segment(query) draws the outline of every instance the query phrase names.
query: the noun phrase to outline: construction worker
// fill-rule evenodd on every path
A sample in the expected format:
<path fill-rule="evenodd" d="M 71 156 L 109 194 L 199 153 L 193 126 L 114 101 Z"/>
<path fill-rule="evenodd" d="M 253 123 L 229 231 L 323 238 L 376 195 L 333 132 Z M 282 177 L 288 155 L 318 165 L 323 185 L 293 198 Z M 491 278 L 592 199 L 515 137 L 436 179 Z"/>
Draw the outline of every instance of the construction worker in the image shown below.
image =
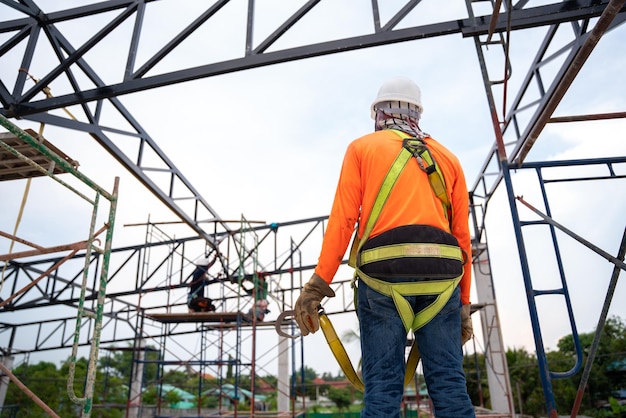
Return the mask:
<path fill-rule="evenodd" d="M 212 312 L 216 310 L 210 298 L 205 297 L 204 289 L 209 278 L 208 273 L 209 268 L 214 264 L 217 258 L 217 251 L 213 258 L 205 257 L 198 261 L 192 275 L 187 301 L 189 312 Z"/>
<path fill-rule="evenodd" d="M 462 346 L 472 335 L 469 300 L 471 269 L 468 260 L 471 250 L 468 222 L 468 192 L 463 170 L 457 158 L 446 148 L 419 128 L 419 121 L 423 110 L 420 88 L 411 79 L 396 77 L 384 83 L 371 107 L 371 114 L 375 122 L 375 131 L 351 142 L 345 154 L 335 196 L 317 265 L 311 278 L 305 285 L 294 307 L 296 321 L 303 336 L 319 330 L 318 309 L 323 298 L 336 296 L 330 285 L 345 254 L 356 227 L 351 263 L 355 268 L 355 279 L 358 286 L 356 311 L 359 319 L 362 356 L 362 374 L 365 391 L 362 417 L 399 417 L 404 386 L 406 334 L 413 330 L 421 359 L 425 378 L 436 418 L 463 418 L 476 416 L 467 392 L 464 372 Z M 393 169 L 405 147 L 411 157 L 398 175 Z M 429 152 L 431 163 L 424 150 Z"/>
<path fill-rule="evenodd" d="M 269 303 L 267 299 L 260 299 L 255 302 L 254 306 L 249 309 L 248 314 L 248 318 L 252 319 L 255 314 L 257 321 L 263 321 L 266 314 L 270 313 L 270 310 L 268 309 Z"/>

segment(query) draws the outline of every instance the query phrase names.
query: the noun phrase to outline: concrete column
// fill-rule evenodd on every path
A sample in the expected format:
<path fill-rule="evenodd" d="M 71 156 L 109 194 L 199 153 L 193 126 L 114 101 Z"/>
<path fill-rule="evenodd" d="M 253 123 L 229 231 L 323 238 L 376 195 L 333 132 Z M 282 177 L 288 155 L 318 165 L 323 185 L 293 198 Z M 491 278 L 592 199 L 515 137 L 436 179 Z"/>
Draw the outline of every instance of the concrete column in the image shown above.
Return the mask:
<path fill-rule="evenodd" d="M 480 252 L 473 265 L 474 280 L 477 292 L 478 305 L 483 307 L 479 310 L 484 341 L 487 374 L 492 411 L 513 416 L 514 412 L 514 407 L 506 358 L 506 351 L 503 342 L 491 272 L 488 250 L 485 245 Z"/>
<path fill-rule="evenodd" d="M 286 337 L 278 336 L 279 341 L 278 344 L 278 380 L 277 387 L 278 391 L 277 398 L 277 408 L 278 412 L 286 412 L 290 410 L 290 401 L 289 396 L 290 388 L 289 383 L 290 379 L 289 366 L 289 342 Z"/>
<path fill-rule="evenodd" d="M 127 418 L 139 418 L 139 413 L 141 402 L 141 391 L 143 376 L 144 363 L 146 350 L 145 349 L 145 339 L 140 339 L 135 355 L 137 361 L 134 361 L 132 366 L 133 370 L 130 391 L 129 408 Z"/>
<path fill-rule="evenodd" d="M 8 376 L 4 375 L 0 378 L 0 407 L 3 407 L 5 400 L 10 380 Z M 0 360 L 5 367 L 10 370 L 13 369 L 14 357 L 9 355 L 0 356 Z"/>

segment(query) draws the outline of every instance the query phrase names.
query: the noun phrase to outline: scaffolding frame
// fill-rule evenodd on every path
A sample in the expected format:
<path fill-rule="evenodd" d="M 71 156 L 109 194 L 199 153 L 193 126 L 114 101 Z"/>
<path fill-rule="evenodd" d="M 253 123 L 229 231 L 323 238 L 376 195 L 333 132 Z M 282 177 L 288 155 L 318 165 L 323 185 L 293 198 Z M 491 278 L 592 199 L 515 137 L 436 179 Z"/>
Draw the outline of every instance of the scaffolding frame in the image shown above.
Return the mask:
<path fill-rule="evenodd" d="M 79 171 L 74 163 L 42 137 L 33 137 L 34 131 L 25 132 L 0 114 L 0 125 L 7 129 L 10 134 L 0 138 L 0 148 L 16 158 L 11 167 L 4 167 L 9 173 L 7 179 L 30 178 L 37 176 L 47 176 L 57 182 L 92 206 L 91 220 L 87 239 L 83 242 L 47 248 L 10 236 L 12 240 L 35 247 L 34 250 L 17 253 L 8 253 L 0 258 L 5 263 L 3 267 L 3 281 L 6 266 L 18 258 L 48 254 L 61 251 L 71 251 L 67 255 L 29 284 L 0 303 L 0 307 L 6 307 L 13 299 L 34 286 L 46 276 L 54 274 L 62 264 L 75 256 L 80 251 L 84 251 L 84 264 L 73 337 L 67 384 L 67 390 L 70 400 L 82 408 L 82 417 L 87 418 L 91 415 L 102 325 L 115 216 L 117 206 L 119 178 L 115 179 L 112 193 L 108 192 Z M 86 331 L 89 336 L 90 346 L 88 365 L 82 396 L 76 395 L 75 382 L 75 370 L 77 362 L 77 354 L 80 337 Z M 102 257 L 95 297 L 96 303 L 91 310 L 86 305 L 87 297 L 94 297 L 93 293 L 88 293 L 89 268 L 92 260 Z M 96 231 L 97 216 L 101 199 L 106 199 L 110 205 L 106 224 Z M 68 173 L 93 192 L 95 196 L 91 198 L 77 188 L 59 178 L 62 173 Z M 34 154 L 20 151 L 20 142 L 35 150 Z M 100 243 L 99 234 L 106 232 L 104 245 L 101 249 L 95 244 Z M 12 346 L 5 349 L 6 355 L 12 355 Z M 17 140 L 12 146 L 8 140 Z M 40 405 L 50 414 L 49 408 Z M 41 166 L 44 162 L 48 167 Z M 11 380 L 17 379 L 12 375 Z"/>
<path fill-rule="evenodd" d="M 563 47 L 550 51 L 561 25 L 556 22 L 548 26 L 548 32 L 533 61 L 522 85 L 511 103 L 507 102 L 508 84 L 512 71 L 510 58 L 511 14 L 516 6 L 510 1 L 487 2 L 492 8 L 489 29 L 482 33 L 475 33 L 473 37 L 479 61 L 495 137 L 495 142 L 484 164 L 481 174 L 470 191 L 471 215 L 474 230 L 473 263 L 479 298 L 482 303 L 481 320 L 488 370 L 489 387 L 495 401 L 494 410 L 514 415 L 515 410 L 491 273 L 485 222 L 488 202 L 500 183 L 504 182 L 509 202 L 526 293 L 542 385 L 548 416 L 554 418 L 558 415 L 551 383 L 552 379 L 569 377 L 580 371 L 582 363 L 582 348 L 579 340 L 555 230 L 556 222 L 550 218 L 548 198 L 540 168 L 606 165 L 609 174 L 594 180 L 622 178 L 615 173 L 613 165 L 623 163 L 623 158 L 616 158 L 530 163 L 524 162 L 540 134 L 548 123 L 600 120 L 625 117 L 626 113 L 620 112 L 614 114 L 553 118 L 554 112 L 593 50 L 605 33 L 623 23 L 624 15 L 620 14 L 625 2 L 621 0 L 610 1 L 592 27 L 590 19 L 570 23 L 569 48 Z M 561 287 L 553 290 L 537 290 L 533 284 L 521 227 L 537 223 L 520 221 L 512 179 L 514 173 L 526 168 L 534 168 L 539 181 L 543 202 L 548 214 L 543 221 L 550 226 L 550 234 L 558 268 Z M 577 360 L 570 371 L 558 373 L 549 370 L 535 298 L 541 295 L 563 295 L 577 354 Z M 487 64 L 486 51 L 493 46 L 501 49 L 502 60 L 498 75 Z M 545 84 L 543 66 L 550 61 L 561 61 L 560 69 L 549 84 Z M 598 339 L 605 321 L 611 292 L 610 287 L 596 332 Z M 465 0 L 470 19 L 477 20 L 476 1 Z M 583 384 L 571 413 L 575 418 L 585 385 Z M 539 91 L 539 99 L 531 99 L 531 86 Z M 507 19 L 500 19 L 501 6 L 506 13 Z M 621 261 L 612 256 L 611 261 L 618 267 Z M 531 117 L 524 130 L 523 117 Z M 560 180 L 572 182 L 582 179 L 570 178 Z M 498 24 L 503 30 L 495 31 Z"/>
<path fill-rule="evenodd" d="M 256 226 L 242 216 L 241 227 L 223 237 L 218 235 L 213 239 L 221 245 L 215 249 L 223 260 L 230 260 L 229 253 L 237 254 L 236 260 L 228 263 L 225 271 L 221 265 L 216 270 L 210 271 L 208 278 L 209 296 L 218 309 L 214 312 L 187 312 L 187 304 L 181 302 L 181 289 L 186 292 L 188 269 L 198 257 L 199 244 L 207 244 L 199 239 L 180 241 L 164 233 L 158 225 L 146 222 L 146 243 L 134 251 L 139 269 L 138 288 L 151 283 L 158 277 L 159 286 L 149 291 L 165 293 L 166 304 L 157 307 L 141 308 L 141 299 L 145 290 L 136 293 L 139 314 L 134 318 L 136 334 L 133 344 L 134 357 L 127 409 L 128 417 L 136 417 L 143 408 L 139 389 L 151 383 L 143 380 L 143 365 L 150 363 L 157 364 L 157 386 L 165 374 L 166 366 L 184 367 L 189 371 L 192 366 L 197 366 L 199 378 L 196 396 L 198 400 L 197 409 L 198 416 L 205 412 L 202 407 L 204 372 L 214 372 L 220 388 L 224 383 L 224 366 L 234 370 L 234 397 L 218 389 L 218 410 L 211 413 L 228 414 L 257 413 L 255 400 L 249 403 L 250 409 L 242 407 L 240 400 L 244 389 L 239 380 L 247 370 L 250 378 L 249 399 L 256 400 L 257 366 L 257 334 L 260 330 L 273 332 L 277 322 L 257 319 L 256 302 L 262 298 L 272 300 L 279 310 L 289 309 L 295 300 L 293 296 L 296 270 L 313 268 L 303 266 L 298 248 L 314 230 L 322 226 L 326 217 L 313 220 L 313 224 L 299 243 L 289 236 L 291 250 L 281 257 L 275 256 L 271 266 L 261 266 L 258 262 L 258 253 L 262 242 L 278 236 L 278 231 L 284 225 L 276 224 Z M 199 352 L 186 351 L 187 356 L 174 354 L 175 348 L 170 347 L 177 334 L 185 336 L 191 332 L 200 340 Z M 304 384 L 303 376 L 297 379 L 295 372 L 291 377 L 282 379 L 290 380 L 291 392 L 280 394 L 289 398 L 295 415 L 303 414 L 303 407 L 299 408 L 295 399 L 295 384 Z M 159 354 L 158 360 L 148 360 L 143 357 L 148 339 L 156 343 Z M 295 346 L 302 348 L 302 341 L 291 343 L 292 369 L 304 364 L 302 350 L 298 361 Z M 160 325 L 160 331 L 152 334 L 146 331 L 151 323 Z M 284 280 L 276 277 L 287 275 L 288 284 L 286 288 L 280 287 Z M 250 355 L 243 352 L 243 342 L 249 342 Z M 153 242 L 151 237 L 160 235 L 160 240 Z M 162 410 L 159 402 L 156 407 L 157 415 Z M 226 397 L 231 404 L 232 410 L 227 409 Z M 176 264 L 176 269 L 167 268 Z M 269 350 L 261 355 L 268 356 Z M 179 277 L 178 284 L 173 278 Z"/>

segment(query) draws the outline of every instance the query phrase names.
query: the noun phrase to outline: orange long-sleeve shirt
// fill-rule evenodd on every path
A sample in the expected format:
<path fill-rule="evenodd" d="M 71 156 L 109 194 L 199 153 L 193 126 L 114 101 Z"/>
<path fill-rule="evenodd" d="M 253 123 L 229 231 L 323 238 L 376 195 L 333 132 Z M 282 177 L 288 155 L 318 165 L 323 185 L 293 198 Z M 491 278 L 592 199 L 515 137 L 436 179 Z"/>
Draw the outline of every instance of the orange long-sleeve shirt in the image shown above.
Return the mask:
<path fill-rule="evenodd" d="M 361 218 L 358 234 L 361 238 L 372 207 L 385 176 L 402 147 L 402 139 L 396 132 L 389 130 L 381 130 L 364 136 L 355 140 L 349 145 L 345 154 L 336 192 L 315 273 L 328 283 L 332 281 L 345 255 L 357 222 Z M 427 176 L 419 167 L 416 161 L 412 158 L 404 169 L 393 188 L 370 234 L 370 238 L 398 226 L 416 224 L 430 225 L 448 231 L 449 227 L 441 202 L 434 194 Z M 447 190 L 453 209 L 453 221 L 451 233 L 457 238 L 460 246 L 469 257 L 471 253 L 471 242 L 468 223 L 469 199 L 464 173 L 456 156 L 433 138 L 427 137 L 425 141 L 444 176 Z M 465 264 L 463 277 L 460 283 L 462 304 L 470 304 L 471 262 Z"/>

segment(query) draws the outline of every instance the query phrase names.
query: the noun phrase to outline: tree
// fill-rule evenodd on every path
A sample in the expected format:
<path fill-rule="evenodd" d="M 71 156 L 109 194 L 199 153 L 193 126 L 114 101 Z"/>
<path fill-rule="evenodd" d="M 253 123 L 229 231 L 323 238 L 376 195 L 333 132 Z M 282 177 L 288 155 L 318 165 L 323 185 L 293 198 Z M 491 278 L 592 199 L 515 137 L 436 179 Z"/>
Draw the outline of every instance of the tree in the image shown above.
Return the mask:
<path fill-rule="evenodd" d="M 318 376 L 316 371 L 308 366 L 305 366 L 297 372 L 292 374 L 292 382 L 295 382 L 295 390 L 297 395 L 300 396 L 306 395 L 311 399 L 316 399 L 316 391 L 313 382 Z M 304 393 L 303 390 L 303 384 L 304 386 Z"/>
<path fill-rule="evenodd" d="M 352 393 L 350 389 L 344 388 L 342 389 L 330 387 L 328 390 L 328 395 L 327 395 L 330 400 L 334 402 L 338 410 L 341 411 L 347 410 L 352 403 Z"/>
<path fill-rule="evenodd" d="M 324 372 L 321 377 L 324 381 L 330 382 L 335 381 L 342 381 L 346 380 L 346 376 L 340 371 L 338 371 L 336 375 L 333 376 L 333 374 L 328 372 Z"/>
<path fill-rule="evenodd" d="M 576 396 L 578 384 L 581 374 L 580 372 L 569 378 L 564 378 L 552 379 L 552 388 L 557 411 L 567 411 L 569 412 L 574 403 Z M 546 353 L 547 361 L 552 372 L 563 373 L 571 371 L 575 365 L 575 359 L 567 353 L 560 351 L 551 351 Z"/>
<path fill-rule="evenodd" d="M 148 405 L 153 405 L 157 404 L 158 395 L 157 392 L 157 388 L 156 386 L 152 386 L 147 388 L 146 389 L 141 395 L 142 399 L 142 403 Z"/>
<path fill-rule="evenodd" d="M 583 412 L 592 415 L 597 411 L 597 405 L 608 401 L 615 391 L 626 386 L 626 336 L 626 325 L 621 318 L 613 316 L 607 319 L 603 326 L 596 353 L 585 390 L 582 408 Z M 573 360 L 576 354 L 573 336 L 570 334 L 560 339 L 558 343 L 559 351 Z M 595 335 L 595 333 L 582 333 L 578 335 L 583 351 L 584 358 L 583 362 L 587 360 Z M 571 380 L 577 389 L 581 379 L 580 372 Z"/>
<path fill-rule="evenodd" d="M 65 403 L 71 403 L 65 391 L 67 378 L 61 375 L 58 371 L 54 363 L 46 362 L 42 362 L 32 365 L 25 363 L 21 364 L 12 371 L 14 375 L 54 411 L 59 411 L 63 399 L 68 401 Z M 31 417 L 36 418 L 49 416 L 48 414 L 21 390 L 16 385 L 10 384 L 7 393 L 5 404 L 9 405 L 14 404 L 19 406 L 17 417 Z"/>
<path fill-rule="evenodd" d="M 626 325 L 619 317 L 608 318 L 603 329 L 583 400 L 580 413 L 598 418 L 626 416 L 623 406 L 618 405 L 612 396 L 615 391 L 626 386 Z M 80 407 L 70 401 L 66 388 L 70 364 L 68 359 L 59 369 L 52 363 L 42 362 L 32 365 L 20 364 L 12 372 L 44 402 L 62 417 L 79 416 Z M 523 349 L 507 349 L 506 354 L 516 412 L 537 417 L 545 416 L 545 401 L 535 355 Z M 109 356 L 100 358 L 93 399 L 94 405 L 126 404 L 128 393 L 124 386 L 130 377 L 128 370 L 133 360 L 130 350 L 120 350 Z M 485 406 L 490 407 L 484 353 L 464 357 L 464 364 L 468 385 L 468 391 L 475 406 L 480 404 L 480 392 Z M 557 351 L 546 352 L 550 371 L 568 371 L 575 364 L 576 352 L 572 334 L 559 339 Z M 567 413 L 573 404 L 582 373 L 578 372 L 573 377 L 551 380 L 558 412 Z M 9 384 L 5 405 L 20 405 L 16 417 L 43 418 L 48 415 L 15 385 Z M 305 394 L 315 400 L 316 388 L 313 382 L 318 376 L 315 370 L 306 366 L 292 375 L 298 396 Z M 163 375 L 162 383 L 169 383 L 193 393 L 198 392 L 190 389 L 201 387 L 198 373 L 191 376 L 182 371 L 172 369 Z M 80 357 L 75 363 L 74 378 L 74 389 L 77 396 L 83 396 L 88 360 Z M 340 410 L 347 408 L 354 398 L 349 388 L 343 390 L 328 388 L 327 394 Z M 106 407 L 92 410 L 92 418 L 117 418 L 123 416 L 124 410 Z M 578 335 L 586 359 L 594 337 L 594 333 L 583 333 Z M 143 395 L 144 403 L 155 403 L 156 397 L 154 390 L 147 390 Z M 239 379 L 239 387 L 249 389 L 251 376 L 242 375 Z M 324 373 L 323 378 L 328 381 L 344 380 L 344 376 L 339 374 L 334 377 L 329 373 Z M 217 398 L 202 397 L 203 406 L 216 404 Z M 266 376 L 256 381 L 265 380 L 276 388 L 276 376 Z M 172 404 L 179 400 L 172 394 L 163 394 L 164 400 Z M 213 379 L 202 383 L 202 389 L 218 384 Z M 158 358 L 157 351 L 148 351 L 148 358 Z M 606 410 L 598 410 L 601 402 L 607 405 Z M 155 372 L 147 371 L 156 377 L 156 364 L 152 364 Z"/>
<path fill-rule="evenodd" d="M 121 378 L 126 383 L 130 382 L 131 376 L 131 372 L 135 369 L 132 367 L 138 359 L 134 357 L 135 353 L 130 343 L 127 348 L 118 350 L 114 347 L 108 356 L 98 358 L 98 368 L 107 374 Z M 145 360 L 148 360 L 143 365 L 143 380 L 148 384 L 156 381 L 158 372 L 158 365 L 156 362 L 159 358 L 159 353 L 155 346 L 145 346 Z"/>
<path fill-rule="evenodd" d="M 168 370 L 164 375 L 162 379 L 163 383 L 170 384 L 177 387 L 184 387 L 189 382 L 190 378 L 189 374 L 185 372 L 178 370 Z"/>
<path fill-rule="evenodd" d="M 102 406 L 104 407 L 92 410 L 91 416 L 95 418 L 115 418 L 122 417 L 123 413 L 121 409 L 107 407 L 108 404 L 124 404 L 128 396 L 127 390 L 123 388 L 121 379 L 117 377 L 103 375 L 102 371 L 98 369 L 93 389 L 93 397 L 92 402 L 94 406 Z M 88 367 L 88 359 L 82 357 L 76 361 L 74 368 L 74 394 L 78 397 L 84 397 L 84 387 L 86 379 Z M 63 376 L 68 376 L 69 372 L 71 359 L 69 358 L 60 366 L 59 373 Z M 63 402 L 59 411 L 67 410 L 72 411 L 79 408 L 67 399 L 67 402 Z M 63 408 L 66 404 L 68 406 Z"/>
<path fill-rule="evenodd" d="M 229 358 L 226 375 L 226 379 L 233 379 L 234 374 L 233 371 L 233 358 L 231 354 L 229 352 L 228 357 Z"/>
<path fill-rule="evenodd" d="M 594 417 L 607 416 L 605 412 L 598 410 L 598 405 L 609 400 L 613 392 L 626 386 L 626 368 L 620 368 L 618 364 L 626 364 L 626 326 L 619 317 L 611 317 L 604 324 L 596 356 L 592 365 L 580 413 Z M 509 349 L 506 354 L 512 388 L 515 396 L 516 411 L 533 416 L 545 416 L 545 398 L 539 374 L 536 356 L 523 349 Z M 582 376 L 582 367 L 577 373 L 567 378 L 552 378 L 551 383 L 555 402 L 558 411 L 569 412 L 573 405 Z M 551 372 L 565 372 L 572 369 L 576 360 L 576 351 L 573 336 L 570 334 L 560 339 L 557 345 L 558 351 L 551 351 L 546 353 L 548 365 Z M 594 333 L 580 333 L 579 338 L 585 363 L 594 338 Z"/>
<path fill-rule="evenodd" d="M 14 375 L 36 395 L 44 403 L 62 417 L 71 417 L 80 415 L 81 406 L 73 403 L 70 399 L 67 390 L 67 383 L 69 367 L 69 359 L 58 370 L 55 364 L 48 362 L 42 362 L 32 365 L 25 363 L 21 364 L 13 370 Z M 95 408 L 98 406 L 109 403 L 114 404 L 124 403 L 127 397 L 127 393 L 121 389 L 120 381 L 107 381 L 101 378 L 101 373 L 100 377 L 96 379 L 93 394 L 93 408 L 91 416 L 95 418 L 119 418 L 123 416 L 123 412 L 115 408 Z M 15 384 L 10 384 L 7 393 L 5 404 L 18 406 L 17 417 L 48 417 L 48 414 L 19 388 Z M 84 397 L 84 387 L 88 361 L 84 358 L 76 359 L 74 374 L 74 394 L 79 397 Z"/>
<path fill-rule="evenodd" d="M 170 407 L 174 407 L 174 405 L 183 400 L 183 398 L 180 394 L 180 393 L 175 390 L 168 390 L 162 397 L 163 401 Z"/>
<path fill-rule="evenodd" d="M 538 362 L 536 356 L 530 353 L 523 348 L 507 349 L 506 356 L 510 377 L 510 382 L 515 394 L 514 398 L 516 402 L 515 410 L 519 413 L 536 416 L 541 414 L 545 414 L 545 402 L 538 369 Z"/>
<path fill-rule="evenodd" d="M 277 388 L 278 384 L 278 379 L 276 376 L 268 374 L 262 377 L 257 377 L 257 386 L 262 382 L 270 386 L 275 389 Z"/>
<path fill-rule="evenodd" d="M 473 405 L 482 406 L 489 404 L 489 396 L 488 385 L 484 354 L 480 353 L 475 353 L 473 356 L 465 355 L 463 364 L 466 378 L 468 393 Z"/>
<path fill-rule="evenodd" d="M 530 353 L 523 349 L 507 349 L 506 356 L 514 398 L 514 408 L 517 413 L 536 416 L 545 415 L 545 403 L 537 366 L 537 360 L 534 354 Z M 491 404 L 487 378 L 485 358 L 484 354 L 478 353 L 470 356 L 466 355 L 464 359 L 464 366 L 469 394 L 473 404 L 490 408 Z"/>

